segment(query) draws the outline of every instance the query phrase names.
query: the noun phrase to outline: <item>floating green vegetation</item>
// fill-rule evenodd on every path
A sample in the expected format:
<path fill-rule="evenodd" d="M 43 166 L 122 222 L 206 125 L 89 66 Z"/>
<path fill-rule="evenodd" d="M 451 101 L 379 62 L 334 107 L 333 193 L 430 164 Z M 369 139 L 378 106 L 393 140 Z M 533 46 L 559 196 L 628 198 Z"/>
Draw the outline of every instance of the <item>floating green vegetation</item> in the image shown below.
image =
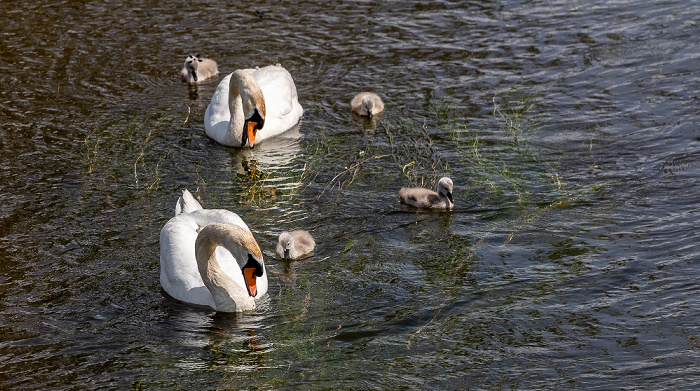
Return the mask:
<path fill-rule="evenodd" d="M 452 108 L 449 102 L 445 99 L 432 99 L 429 103 L 429 110 L 431 117 L 435 122 L 439 126 L 448 124 L 451 120 Z"/>
<path fill-rule="evenodd" d="M 330 137 L 317 137 L 309 142 L 307 150 L 309 154 L 299 158 L 304 160 L 304 168 L 303 173 L 299 179 L 300 183 L 306 182 L 305 186 L 299 188 L 303 192 L 312 182 L 323 186 L 315 199 L 320 199 L 323 195 L 332 190 L 340 191 L 349 188 L 361 174 L 364 168 L 374 161 L 380 160 L 389 156 L 380 152 L 377 148 L 370 145 L 358 146 L 354 144 L 350 146 Z"/>
<path fill-rule="evenodd" d="M 560 171 L 560 162 L 563 155 L 547 149 L 541 145 L 532 145 L 531 141 L 539 132 L 537 125 L 543 115 L 536 112 L 537 96 L 524 93 L 516 87 L 494 95 L 492 118 L 484 130 L 470 130 L 466 125 L 459 125 L 461 130 L 453 133 L 452 137 L 458 146 L 456 150 L 469 166 L 472 175 L 477 179 L 477 183 L 485 184 L 493 196 L 511 198 L 521 207 L 533 205 L 543 207 L 559 207 L 566 203 L 573 202 L 600 185 L 595 185 L 589 189 L 582 188 L 567 181 L 566 174 Z"/>
<path fill-rule="evenodd" d="M 362 178 L 376 184 L 381 182 L 394 183 L 397 172 L 401 172 L 406 185 L 434 188 L 438 179 L 443 176 L 453 176 L 456 180 L 464 179 L 468 181 L 468 192 L 477 194 L 485 203 L 512 204 L 527 210 L 530 205 L 561 207 L 580 198 L 587 191 L 593 191 L 600 188 L 600 183 L 586 190 L 568 183 L 559 169 L 562 154 L 530 142 L 539 132 L 538 124 L 543 117 L 537 110 L 538 95 L 525 92 L 519 86 L 495 94 L 492 98 L 493 109 L 490 116 L 485 118 L 470 118 L 458 114 L 448 100 L 443 98 L 429 100 L 427 110 L 429 114 L 426 118 L 403 117 L 397 120 L 386 119 L 380 122 L 376 133 L 348 136 L 344 134 L 313 138 L 306 148 L 310 155 L 304 156 L 304 174 L 299 180 L 307 185 L 315 183 L 323 185 L 318 197 L 331 190 L 341 191 L 348 188 Z M 373 165 L 381 169 L 372 171 Z"/>

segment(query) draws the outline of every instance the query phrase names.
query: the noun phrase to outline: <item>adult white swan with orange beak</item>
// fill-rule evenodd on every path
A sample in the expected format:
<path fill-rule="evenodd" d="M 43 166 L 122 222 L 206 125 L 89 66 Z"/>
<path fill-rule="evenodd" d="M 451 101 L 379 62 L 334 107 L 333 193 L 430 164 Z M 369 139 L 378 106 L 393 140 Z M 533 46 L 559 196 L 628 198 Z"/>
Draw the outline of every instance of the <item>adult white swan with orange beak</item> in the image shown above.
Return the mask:
<path fill-rule="evenodd" d="M 256 69 L 239 69 L 222 79 L 215 91 L 205 114 L 204 122 L 207 135 L 222 145 L 236 147 L 250 146 L 252 149 L 256 143 L 283 133 L 298 123 L 303 114 L 303 109 L 298 100 L 296 88 L 290 73 L 279 64 Z"/>
<path fill-rule="evenodd" d="M 260 248 L 247 226 L 237 214 L 223 209 L 203 209 L 187 190 L 184 190 L 176 208 L 176 216 L 170 219 L 161 230 L 160 239 L 160 262 L 161 268 L 160 281 L 163 288 L 173 298 L 188 303 L 212 308 L 217 311 L 228 312 L 238 312 L 256 309 L 256 300 L 265 295 L 268 289 L 268 281 L 265 266 Z"/>

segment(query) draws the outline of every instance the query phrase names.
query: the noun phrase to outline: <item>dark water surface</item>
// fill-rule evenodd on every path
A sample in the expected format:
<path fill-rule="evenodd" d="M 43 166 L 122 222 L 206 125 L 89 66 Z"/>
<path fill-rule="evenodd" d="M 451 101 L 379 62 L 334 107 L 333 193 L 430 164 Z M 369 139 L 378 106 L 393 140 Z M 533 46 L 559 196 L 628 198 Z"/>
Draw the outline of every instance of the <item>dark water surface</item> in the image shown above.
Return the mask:
<path fill-rule="evenodd" d="M 317 2 L 224 3 L 209 1 L 36 1 L 0 2 L 0 389 L 383 389 L 698 389 L 700 385 L 700 307 L 698 231 L 700 192 L 700 5 L 697 1 Z M 227 208 L 242 215 L 262 247 L 270 277 L 270 293 L 254 313 L 221 314 L 175 302 L 159 288 L 159 230 L 172 215 L 179 190 L 188 187 L 207 208 Z M 179 68 L 189 52 L 217 59 L 223 75 L 238 68 L 281 63 L 293 74 L 305 114 L 299 127 L 250 151 L 223 148 L 204 136 L 203 115 L 217 80 L 191 88 L 179 82 Z M 451 213 L 421 213 L 399 205 L 397 191 L 402 185 L 433 184 L 444 174 L 454 178 L 457 209 Z M 309 229 L 319 245 L 313 257 L 288 264 L 275 258 L 274 247 L 280 230 Z M 386 99 L 386 112 L 373 122 L 354 120 L 347 107 L 354 92 L 373 89 Z"/>

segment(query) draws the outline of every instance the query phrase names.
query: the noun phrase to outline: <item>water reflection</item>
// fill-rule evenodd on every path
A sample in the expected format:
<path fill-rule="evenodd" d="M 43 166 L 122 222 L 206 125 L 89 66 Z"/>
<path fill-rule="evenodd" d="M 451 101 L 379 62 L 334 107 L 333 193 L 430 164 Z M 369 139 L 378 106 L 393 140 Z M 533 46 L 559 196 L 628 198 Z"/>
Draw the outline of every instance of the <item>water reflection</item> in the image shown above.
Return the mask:
<path fill-rule="evenodd" d="M 200 349 L 207 354 L 201 354 L 191 355 L 177 364 L 179 368 L 190 370 L 199 370 L 205 368 L 223 367 L 230 371 L 247 371 L 252 368 L 265 365 L 267 361 L 266 354 L 270 351 L 271 345 L 259 334 L 259 330 L 267 327 L 269 317 L 266 310 L 267 304 L 262 302 L 263 310 L 254 312 L 238 313 L 222 313 L 203 308 L 195 308 L 189 305 L 177 302 L 168 298 L 167 308 L 168 322 L 162 326 L 170 330 L 169 338 L 178 349 L 190 350 L 192 348 Z"/>
<path fill-rule="evenodd" d="M 197 101 L 201 100 L 201 96 L 200 94 L 198 85 L 194 84 L 189 84 L 187 85 L 188 89 L 188 93 L 189 99 L 193 101 Z"/>
<path fill-rule="evenodd" d="M 300 143 L 301 135 L 300 130 L 301 124 L 298 124 L 282 134 L 255 145 L 254 149 L 246 148 L 242 148 L 232 149 L 231 171 L 243 175 L 250 172 L 251 162 L 255 162 L 255 168 L 264 172 L 288 169 L 291 163 L 300 152 L 301 148 Z"/>
<path fill-rule="evenodd" d="M 379 114 L 371 117 L 365 116 L 361 116 L 354 112 L 352 112 L 353 120 L 355 122 L 361 124 L 363 132 L 368 133 L 373 133 L 377 130 L 377 126 L 381 123 L 383 115 Z"/>

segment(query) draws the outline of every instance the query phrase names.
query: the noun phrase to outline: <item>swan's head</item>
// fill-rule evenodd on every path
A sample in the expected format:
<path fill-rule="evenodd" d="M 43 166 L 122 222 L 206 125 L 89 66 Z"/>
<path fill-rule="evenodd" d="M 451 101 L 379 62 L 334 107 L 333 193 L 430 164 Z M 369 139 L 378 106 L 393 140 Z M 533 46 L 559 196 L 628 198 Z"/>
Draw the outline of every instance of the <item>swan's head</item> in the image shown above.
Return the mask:
<path fill-rule="evenodd" d="M 237 81 L 245 120 L 242 135 L 241 146 L 249 145 L 251 149 L 254 147 L 256 134 L 258 130 L 262 129 L 264 125 L 266 112 L 265 101 L 263 93 L 256 81 L 251 74 L 244 70 L 237 70 L 233 73 L 236 78 L 232 77 L 231 82 Z"/>
<path fill-rule="evenodd" d="M 245 146 L 247 142 L 251 149 L 254 148 L 256 134 L 258 130 L 262 129 L 264 125 L 264 113 L 265 109 L 263 100 L 262 114 L 257 107 L 253 109 L 253 113 L 248 117 L 247 115 L 244 124 L 244 129 L 242 135 L 241 146 Z"/>
<path fill-rule="evenodd" d="M 283 232 L 279 237 L 279 243 L 282 248 L 284 252 L 284 257 L 287 262 L 289 259 L 290 251 L 294 246 L 294 240 L 291 234 L 287 232 Z"/>
<path fill-rule="evenodd" d="M 195 82 L 199 81 L 198 80 L 197 71 L 199 63 L 203 61 L 199 57 L 201 56 L 198 54 L 195 55 L 189 55 L 184 64 L 184 66 L 192 75 Z"/>
<path fill-rule="evenodd" d="M 251 297 L 255 297 L 257 294 L 257 290 L 256 277 L 262 277 L 264 273 L 264 268 L 262 262 L 262 258 L 256 258 L 252 253 L 248 253 L 248 258 L 246 264 L 242 268 L 244 278 L 248 292 Z"/>
<path fill-rule="evenodd" d="M 453 183 L 451 179 L 447 177 L 444 177 L 439 180 L 437 187 L 438 194 L 442 195 L 449 200 L 450 204 L 454 204 L 452 192 L 453 190 Z"/>
<path fill-rule="evenodd" d="M 240 250 L 243 251 L 239 254 L 233 254 L 238 262 L 244 277 L 246 288 L 251 297 L 255 297 L 257 294 L 257 290 L 256 277 L 262 277 L 264 273 L 264 265 L 261 251 L 257 243 L 250 232 L 241 228 L 240 233 Z"/>
<path fill-rule="evenodd" d="M 369 95 L 366 95 L 362 100 L 362 105 L 367 114 L 367 116 L 371 118 L 372 117 L 374 113 L 373 112 L 375 106 L 375 102 L 373 97 Z"/>

